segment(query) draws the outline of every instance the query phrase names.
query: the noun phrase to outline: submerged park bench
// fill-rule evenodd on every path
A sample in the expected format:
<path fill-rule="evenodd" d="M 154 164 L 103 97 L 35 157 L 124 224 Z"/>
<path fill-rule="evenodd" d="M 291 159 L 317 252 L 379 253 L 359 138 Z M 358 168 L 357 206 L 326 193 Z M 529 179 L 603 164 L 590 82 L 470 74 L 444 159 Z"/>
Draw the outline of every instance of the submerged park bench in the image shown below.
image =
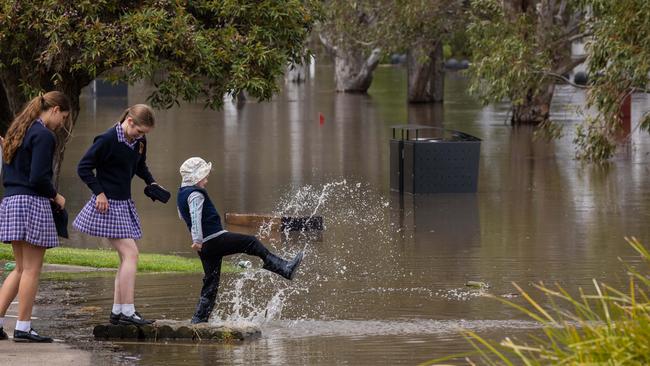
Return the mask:
<path fill-rule="evenodd" d="M 235 341 L 242 341 L 257 338 L 261 336 L 260 329 L 252 325 L 244 325 L 240 326 L 217 324 L 202 323 L 198 324 L 192 324 L 188 321 L 162 320 L 158 320 L 154 324 L 142 326 L 128 325 L 116 325 L 108 324 L 95 326 L 93 334 L 96 339 L 112 340 L 119 339 L 142 340 L 152 341 L 173 339 L 182 340 L 205 341 L 218 341 L 222 342 Z"/>
<path fill-rule="evenodd" d="M 228 224 L 240 226 L 253 226 L 270 225 L 272 231 L 278 231 L 282 232 L 287 231 L 323 231 L 323 216 L 306 216 L 302 217 L 294 216 L 276 216 L 263 214 L 247 213 L 226 213 L 225 218 L 225 222 Z"/>

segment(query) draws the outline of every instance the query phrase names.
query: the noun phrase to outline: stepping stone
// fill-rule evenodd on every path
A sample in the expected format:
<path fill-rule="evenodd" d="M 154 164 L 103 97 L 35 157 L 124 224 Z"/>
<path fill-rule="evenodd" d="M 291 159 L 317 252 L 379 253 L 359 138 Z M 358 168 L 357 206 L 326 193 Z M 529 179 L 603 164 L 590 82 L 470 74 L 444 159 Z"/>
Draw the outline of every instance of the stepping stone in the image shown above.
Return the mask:
<path fill-rule="evenodd" d="M 206 341 L 218 341 L 222 342 L 235 341 L 242 341 L 257 338 L 261 336 L 260 329 L 252 325 L 247 325 L 237 326 L 229 325 L 204 323 L 198 324 L 192 324 L 188 321 L 162 320 L 158 320 L 154 324 L 145 326 L 125 325 L 97 325 L 92 332 L 96 339 L 129 339 L 148 340 L 152 341 L 174 339 L 183 340 Z"/>

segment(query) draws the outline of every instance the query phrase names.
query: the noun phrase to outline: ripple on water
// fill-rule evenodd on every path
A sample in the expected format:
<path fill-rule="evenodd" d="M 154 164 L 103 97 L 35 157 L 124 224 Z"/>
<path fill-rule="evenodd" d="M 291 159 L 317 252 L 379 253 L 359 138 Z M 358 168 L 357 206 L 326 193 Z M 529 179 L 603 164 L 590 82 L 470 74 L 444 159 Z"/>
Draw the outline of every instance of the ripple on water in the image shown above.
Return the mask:
<path fill-rule="evenodd" d="M 263 331 L 263 336 L 285 338 L 291 337 L 295 338 L 306 337 L 366 337 L 389 336 L 411 336 L 434 335 L 456 335 L 461 330 L 482 331 L 536 329 L 541 328 L 541 324 L 533 321 L 519 320 L 425 320 L 421 319 L 413 320 L 318 320 L 311 319 L 307 320 L 287 321 L 274 321 L 267 323 Z"/>

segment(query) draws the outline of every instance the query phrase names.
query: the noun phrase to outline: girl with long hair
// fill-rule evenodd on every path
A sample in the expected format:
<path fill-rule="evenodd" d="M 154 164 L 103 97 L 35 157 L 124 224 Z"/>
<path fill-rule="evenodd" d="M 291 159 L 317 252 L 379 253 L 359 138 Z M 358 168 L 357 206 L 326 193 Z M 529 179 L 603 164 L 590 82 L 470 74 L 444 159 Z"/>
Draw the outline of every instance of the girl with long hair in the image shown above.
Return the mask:
<path fill-rule="evenodd" d="M 96 137 L 93 144 L 82 158 L 78 165 L 78 174 L 92 192 L 92 196 L 73 222 L 73 227 L 82 232 L 94 236 L 107 238 L 118 253 L 120 261 L 114 284 L 114 303 L 109 319 L 112 324 L 132 325 L 144 325 L 154 322 L 145 319 L 135 310 L 134 301 L 135 280 L 139 253 L 136 241 L 142 237 L 141 225 L 134 203 L 131 198 L 131 182 L 134 174 L 144 180 L 148 186 L 156 183 L 146 164 L 147 143 L 145 135 L 153 129 L 155 122 L 152 109 L 146 104 L 136 104 L 126 109 L 118 122 L 104 133 Z"/>
<path fill-rule="evenodd" d="M 33 98 L 11 123 L 4 139 L 2 153 L 4 198 L 0 204 L 0 242 L 11 243 L 16 264 L 15 269 L 7 276 L 0 289 L 0 341 L 8 338 L 3 328 L 6 311 L 14 298 L 18 296 L 18 316 L 14 333 L 14 341 L 33 342 L 52 342 L 52 338 L 40 335 L 31 327 L 31 317 L 44 256 L 46 249 L 58 246 L 58 239 L 53 217 L 51 200 L 61 208 L 65 207 L 65 198 L 53 187 L 53 160 L 56 144 L 56 138 L 53 131 L 63 126 L 70 115 L 70 103 L 68 97 L 62 92 L 52 91 L 40 96 Z"/>

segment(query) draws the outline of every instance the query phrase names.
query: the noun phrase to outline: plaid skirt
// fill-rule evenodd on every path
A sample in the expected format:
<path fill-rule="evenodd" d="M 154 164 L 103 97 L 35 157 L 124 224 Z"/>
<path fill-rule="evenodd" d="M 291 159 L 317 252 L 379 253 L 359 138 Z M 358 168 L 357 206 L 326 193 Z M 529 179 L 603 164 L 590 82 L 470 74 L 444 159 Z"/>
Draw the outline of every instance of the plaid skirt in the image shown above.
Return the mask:
<path fill-rule="evenodd" d="M 59 244 L 51 207 L 49 199 L 45 197 L 29 195 L 16 195 L 5 197 L 0 204 L 0 241 L 4 242 L 19 241 L 25 241 L 31 244 L 42 247 L 49 248 L 57 247 Z"/>
<path fill-rule="evenodd" d="M 116 239 L 123 238 L 140 239 L 142 235 L 140 220 L 135 207 L 134 203 L 131 199 L 125 200 L 118 200 L 108 199 L 109 207 L 107 213 L 100 213 L 95 207 L 96 197 L 94 194 L 76 217 L 73 223 L 73 227 L 80 232 L 94 236 Z"/>

